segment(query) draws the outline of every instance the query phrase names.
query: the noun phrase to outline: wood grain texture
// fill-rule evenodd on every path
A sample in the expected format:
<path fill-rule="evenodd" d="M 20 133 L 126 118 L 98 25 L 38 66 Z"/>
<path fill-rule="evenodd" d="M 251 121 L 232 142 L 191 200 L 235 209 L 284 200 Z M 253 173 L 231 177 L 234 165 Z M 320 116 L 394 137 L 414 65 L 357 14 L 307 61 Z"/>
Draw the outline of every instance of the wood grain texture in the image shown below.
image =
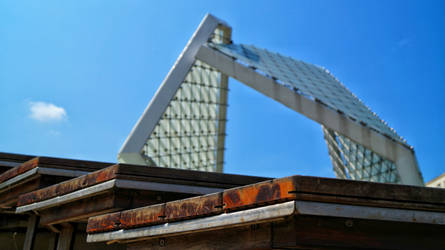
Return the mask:
<path fill-rule="evenodd" d="M 12 178 L 28 171 L 36 167 L 38 167 L 37 166 L 39 162 L 39 158 L 37 157 L 27 161 L 22 164 L 7 171 L 0 175 L 0 183 L 1 183 L 8 180 Z"/>
<path fill-rule="evenodd" d="M 217 200 L 217 195 L 196 197 L 185 200 L 180 200 L 162 205 L 143 207 L 136 210 L 124 211 L 119 215 L 120 223 L 115 223 L 112 219 L 105 216 L 89 220 L 95 225 L 90 227 L 89 233 L 93 233 L 122 228 L 131 228 L 144 226 L 211 215 L 223 212 L 229 212 L 293 200 L 298 200 L 369 206 L 436 211 L 445 211 L 445 189 L 437 189 L 420 187 L 366 182 L 303 176 L 292 176 L 230 189 L 223 191 L 223 202 L 220 206 Z M 207 207 L 201 207 L 205 202 L 209 203 Z M 209 200 L 209 196 L 214 198 Z M 104 224 L 104 228 L 99 227 Z"/>
<path fill-rule="evenodd" d="M 75 178 L 55 185 L 22 195 L 18 198 L 17 206 L 22 206 L 49 199 L 66 194 L 110 180 L 115 178 L 118 169 L 118 165 L 115 165 L 104 169 L 96 171 L 92 173 Z"/>

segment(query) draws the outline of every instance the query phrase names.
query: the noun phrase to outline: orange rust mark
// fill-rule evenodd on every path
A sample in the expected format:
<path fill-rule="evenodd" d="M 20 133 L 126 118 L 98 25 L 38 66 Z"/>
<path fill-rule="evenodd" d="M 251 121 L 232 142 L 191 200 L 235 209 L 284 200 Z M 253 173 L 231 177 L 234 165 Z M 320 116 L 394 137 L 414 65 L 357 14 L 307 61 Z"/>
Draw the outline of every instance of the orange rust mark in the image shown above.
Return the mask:
<path fill-rule="evenodd" d="M 17 205 L 21 206 L 48 199 L 58 196 L 73 192 L 109 180 L 114 179 L 118 170 L 119 166 L 114 164 L 113 166 L 100 170 L 66 181 L 38 190 L 20 196 Z"/>
<path fill-rule="evenodd" d="M 87 229 L 86 228 L 87 233 L 96 233 L 108 231 L 116 230 L 120 228 L 120 218 L 121 212 L 115 212 L 117 213 L 113 213 L 92 217 L 91 216 L 88 220 Z"/>
<path fill-rule="evenodd" d="M 223 195 L 224 207 L 225 210 L 231 210 L 239 208 L 248 206 L 261 205 L 267 203 L 271 203 L 295 198 L 295 194 L 290 192 L 295 190 L 295 186 L 294 182 L 292 178 L 282 178 L 280 179 L 276 179 L 274 180 L 237 188 L 226 190 Z"/>
<path fill-rule="evenodd" d="M 165 214 L 165 202 L 164 204 L 152 205 L 152 206 L 135 209 L 131 210 L 123 211 L 120 216 L 120 228 L 129 228 L 143 226 L 153 224 L 158 224 L 164 222 Z"/>
<path fill-rule="evenodd" d="M 39 157 L 35 157 L 25 162 L 24 163 L 9 170 L 0 175 L 0 183 L 1 183 L 12 178 L 28 171 L 36 167 L 37 167 L 40 158 Z"/>
<path fill-rule="evenodd" d="M 216 193 L 208 195 L 195 197 L 187 199 L 169 202 L 166 203 L 165 214 L 165 218 L 167 221 L 180 220 L 178 219 L 190 218 L 205 215 L 215 214 L 223 212 L 222 205 L 222 193 Z"/>

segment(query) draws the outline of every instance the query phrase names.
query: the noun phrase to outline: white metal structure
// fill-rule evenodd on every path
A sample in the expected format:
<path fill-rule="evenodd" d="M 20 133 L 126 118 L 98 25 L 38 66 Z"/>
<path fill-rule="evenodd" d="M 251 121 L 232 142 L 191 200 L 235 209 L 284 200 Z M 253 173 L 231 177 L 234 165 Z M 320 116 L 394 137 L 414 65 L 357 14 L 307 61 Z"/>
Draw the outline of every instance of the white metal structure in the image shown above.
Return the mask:
<path fill-rule="evenodd" d="M 223 168 L 228 77 L 232 77 L 267 96 L 321 124 L 336 175 L 340 178 L 419 185 L 423 185 L 423 179 L 418 168 L 413 148 L 325 69 L 317 66 L 251 46 L 234 44 L 231 40 L 231 28 L 224 22 L 208 14 L 188 43 L 122 147 L 118 157 L 119 162 L 222 172 Z"/>

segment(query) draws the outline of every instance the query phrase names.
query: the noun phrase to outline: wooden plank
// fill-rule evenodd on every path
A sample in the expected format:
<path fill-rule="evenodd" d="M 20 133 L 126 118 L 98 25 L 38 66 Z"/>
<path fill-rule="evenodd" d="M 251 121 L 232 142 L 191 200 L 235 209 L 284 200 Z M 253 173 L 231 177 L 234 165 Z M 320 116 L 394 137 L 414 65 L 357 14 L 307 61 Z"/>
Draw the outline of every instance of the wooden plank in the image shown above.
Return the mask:
<path fill-rule="evenodd" d="M 65 225 L 64 225 L 59 236 L 58 242 L 57 245 L 57 250 L 70 250 L 71 248 L 72 240 L 74 232 L 74 228 L 72 225 L 68 224 L 67 224 Z"/>
<path fill-rule="evenodd" d="M 125 211 L 120 214 L 120 223 L 119 228 L 124 228 L 124 229 L 148 225 L 163 223 L 165 218 L 165 203 L 159 204 L 150 206 L 149 209 L 143 208 L 139 208 Z"/>
<path fill-rule="evenodd" d="M 191 196 L 187 194 L 169 193 L 164 193 L 135 190 L 124 190 L 118 189 L 114 191 L 118 194 L 118 199 L 117 204 L 125 203 L 126 200 L 131 200 L 131 204 L 129 207 L 125 207 L 122 205 L 118 206 L 121 208 L 138 208 L 150 205 L 160 204 L 169 201 L 173 201 L 183 199 Z M 120 219 L 121 212 L 115 212 L 113 213 L 104 214 L 92 217 L 89 217 L 86 231 L 90 233 L 96 233 L 100 232 L 116 230 L 120 228 L 121 224 Z M 121 202 L 118 200 L 125 200 Z"/>
<path fill-rule="evenodd" d="M 25 162 L 19 166 L 13 168 L 7 171 L 0 175 L 0 183 L 1 183 L 12 178 L 16 176 L 24 173 L 38 166 L 39 158 L 37 157 Z"/>
<path fill-rule="evenodd" d="M 68 169 L 77 170 L 81 170 L 90 172 L 99 170 L 112 165 L 114 163 L 92 161 L 78 160 L 62 158 L 46 157 L 39 157 L 39 166 L 43 167 L 56 168 Z"/>
<path fill-rule="evenodd" d="M 39 213 L 41 217 L 40 222 L 43 225 L 47 225 L 58 224 L 66 222 L 72 222 L 82 220 L 86 220 L 90 216 L 119 209 L 115 204 L 116 200 L 116 195 L 111 192 L 109 192 L 99 196 L 91 198 L 81 200 L 44 210 Z"/>
<path fill-rule="evenodd" d="M 38 166 L 42 167 L 57 168 L 88 171 L 89 172 L 98 170 L 111 165 L 111 163 L 86 161 L 66 159 L 59 158 L 45 157 L 37 157 L 31 156 L 10 154 L 4 153 L 0 153 L 0 161 L 0 166 L 5 165 L 1 163 L 1 162 L 5 162 L 20 163 L 20 165 L 13 167 L 9 167 L 7 171 L 3 172 L 0 176 L 0 183 L 1 183 L 16 176 L 24 173 Z"/>
<path fill-rule="evenodd" d="M 48 209 L 48 208 L 61 205 L 79 200 L 84 199 L 95 196 L 108 191 L 115 187 L 115 180 L 109 180 L 109 181 L 79 190 L 60 196 L 55 197 L 50 199 L 37 202 L 22 206 L 17 206 L 16 213 L 22 213 L 30 211 L 36 211 Z M 18 198 L 20 202 L 22 196 Z"/>
<path fill-rule="evenodd" d="M 272 221 L 283 220 L 295 213 L 295 206 L 293 201 L 257 208 L 229 213 L 218 214 L 213 216 L 173 222 L 164 221 L 164 224 L 156 225 L 148 224 L 144 227 L 141 227 L 137 224 L 144 221 L 140 220 L 138 221 L 134 220 L 128 223 L 139 228 L 122 230 L 109 233 L 88 234 L 87 242 L 116 241 L 139 240 L 150 237 L 163 237 L 172 235 L 189 234 L 201 231 L 211 231 L 218 230 L 222 228 L 233 228 L 253 224 L 263 223 Z M 150 211 L 152 214 L 156 211 L 144 209 L 139 214 L 147 215 Z M 122 212 L 120 221 L 122 222 L 122 216 L 126 213 Z M 160 220 L 154 222 L 159 224 Z"/>
<path fill-rule="evenodd" d="M 36 157 L 31 155 L 18 154 L 2 152 L 0 152 L 0 161 L 8 162 L 23 163 L 34 158 Z"/>
<path fill-rule="evenodd" d="M 109 231 L 118 230 L 120 227 L 121 222 L 120 221 L 121 212 L 113 212 L 115 213 L 111 213 L 95 216 L 90 218 L 89 217 L 86 231 L 91 234 Z"/>
<path fill-rule="evenodd" d="M 432 188 L 395 184 L 380 183 L 361 181 L 346 180 L 340 179 L 315 177 L 301 176 L 293 176 L 297 194 L 298 193 L 319 194 L 352 197 L 393 201 L 439 204 L 445 204 L 445 189 Z"/>
<path fill-rule="evenodd" d="M 37 178 L 18 186 L 12 188 L 5 192 L 0 193 L 0 207 L 3 208 L 8 208 L 15 207 L 16 204 L 18 199 L 19 195 L 36 190 L 40 187 L 41 187 L 41 182 L 40 178 Z"/>
<path fill-rule="evenodd" d="M 242 187 L 225 190 L 223 194 L 224 210 L 229 211 L 237 210 L 242 209 L 247 207 L 258 206 L 295 199 L 295 193 L 292 192 L 296 189 L 295 188 L 294 178 L 288 177 L 259 183 Z"/>
<path fill-rule="evenodd" d="M 25 250 L 32 250 L 34 245 L 34 242 L 38 225 L 39 224 L 39 220 L 38 216 L 34 215 L 30 215 L 28 220 L 27 231 L 26 230 L 25 240 L 23 248 Z"/>
<path fill-rule="evenodd" d="M 173 237 L 159 238 L 127 244 L 127 250 L 172 250 L 181 249 L 196 250 L 207 249 L 218 250 L 235 249 L 244 250 L 251 249 L 262 250 L 271 249 L 271 229 L 270 224 L 263 224 L 259 226 L 249 226 L 232 229 L 198 233 L 191 235 L 182 235 Z"/>
<path fill-rule="evenodd" d="M 445 211 L 445 205 L 443 204 L 422 203 L 397 201 L 392 200 L 376 199 L 369 199 L 362 197 L 356 197 L 340 196 L 321 194 L 300 193 L 296 192 L 296 200 L 310 201 L 314 201 L 331 203 L 344 204 L 350 204 L 366 206 L 371 206 L 389 208 L 411 209 L 415 210 L 436 211 Z"/>
<path fill-rule="evenodd" d="M 165 220 L 169 222 L 190 218 L 213 215 L 218 214 L 223 212 L 223 204 L 222 193 L 216 193 L 182 200 L 168 202 L 165 205 Z"/>
<path fill-rule="evenodd" d="M 18 201 L 17 206 L 22 206 L 41 201 L 50 199 L 59 196 L 66 194 L 104 182 L 115 178 L 119 166 L 115 165 L 104 169 L 96 171 L 92 173 L 69 180 L 56 185 L 55 185 L 25 194 L 21 196 Z"/>
<path fill-rule="evenodd" d="M 121 228 L 130 228 L 152 224 L 156 224 L 166 222 L 171 222 L 188 218 L 218 214 L 223 212 L 222 205 L 222 193 L 217 193 L 208 195 L 168 202 L 166 203 L 153 205 L 145 208 L 107 214 L 89 218 L 88 222 L 87 231 L 89 233 L 95 233 L 120 229 Z"/>
<path fill-rule="evenodd" d="M 307 216 L 296 216 L 290 220 L 273 224 L 273 232 L 272 247 L 275 249 L 292 249 L 296 248 L 313 249 L 416 249 L 443 249 L 443 236 L 445 232 L 444 226 L 409 223 L 367 220 L 329 217 Z"/>
<path fill-rule="evenodd" d="M 129 178 L 138 177 L 145 177 L 167 179 L 174 179 L 176 184 L 181 182 L 179 181 L 184 181 L 188 182 L 192 181 L 196 183 L 202 183 L 202 185 L 209 185 L 208 182 L 212 185 L 225 184 L 229 184 L 233 186 L 237 186 L 246 185 L 271 179 L 269 178 L 231 174 L 226 174 L 220 173 L 189 170 L 167 168 L 142 166 L 123 164 L 118 164 L 122 167 L 119 170 L 119 175 L 124 179 L 126 175 Z"/>

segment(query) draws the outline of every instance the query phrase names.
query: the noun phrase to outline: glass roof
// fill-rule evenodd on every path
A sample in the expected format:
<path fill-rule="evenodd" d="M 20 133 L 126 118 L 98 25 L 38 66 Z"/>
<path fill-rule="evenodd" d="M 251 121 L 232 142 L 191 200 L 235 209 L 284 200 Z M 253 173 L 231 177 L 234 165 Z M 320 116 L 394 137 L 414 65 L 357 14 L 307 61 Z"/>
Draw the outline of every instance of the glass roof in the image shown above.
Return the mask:
<path fill-rule="evenodd" d="M 322 103 L 333 109 L 345 114 L 354 120 L 396 140 L 405 144 L 407 142 L 401 137 L 390 127 L 365 105 L 327 70 L 321 67 L 262 49 L 250 45 L 234 44 L 216 44 L 210 43 L 209 45 L 247 65 L 268 76 L 274 79 L 278 82 L 305 96 Z"/>

